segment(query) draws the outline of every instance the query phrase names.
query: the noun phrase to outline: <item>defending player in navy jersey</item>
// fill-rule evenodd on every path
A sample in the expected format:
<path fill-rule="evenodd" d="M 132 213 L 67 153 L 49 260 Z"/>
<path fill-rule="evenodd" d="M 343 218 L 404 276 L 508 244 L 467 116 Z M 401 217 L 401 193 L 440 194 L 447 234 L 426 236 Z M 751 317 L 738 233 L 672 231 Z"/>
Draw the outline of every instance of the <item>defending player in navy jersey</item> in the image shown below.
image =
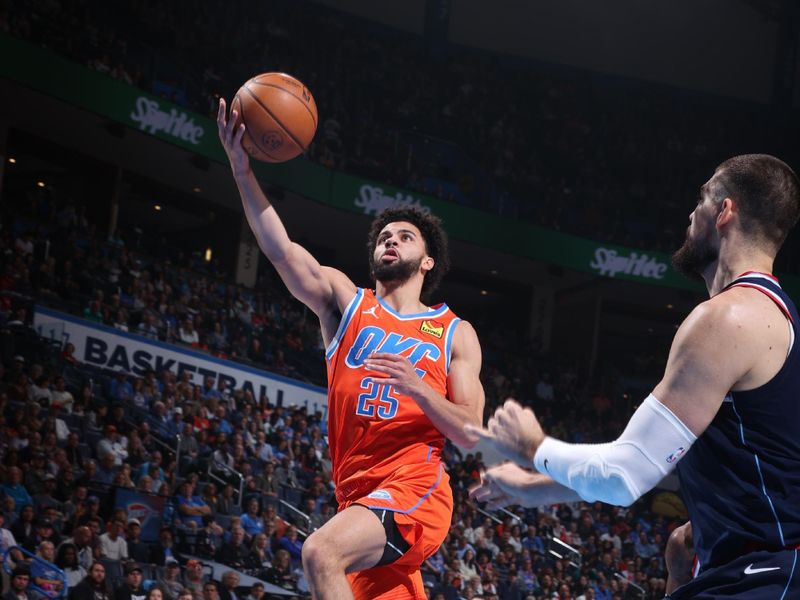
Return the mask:
<path fill-rule="evenodd" d="M 689 513 L 696 560 L 692 579 L 672 592 L 672 598 L 734 598 L 787 600 L 800 597 L 800 344 L 796 343 L 800 315 L 772 273 L 774 258 L 800 215 L 800 184 L 794 172 L 783 162 L 769 155 L 741 155 L 723 162 L 700 190 L 683 246 L 672 257 L 676 269 L 704 280 L 711 298 L 692 310 L 675 335 L 663 379 L 641 404 L 618 439 L 607 444 L 567 444 L 545 435 L 533 412 L 509 400 L 478 433 L 513 461 L 488 470 L 473 496 L 496 505 L 517 504 L 532 506 L 580 499 L 626 505 L 633 503 L 676 466 Z"/>

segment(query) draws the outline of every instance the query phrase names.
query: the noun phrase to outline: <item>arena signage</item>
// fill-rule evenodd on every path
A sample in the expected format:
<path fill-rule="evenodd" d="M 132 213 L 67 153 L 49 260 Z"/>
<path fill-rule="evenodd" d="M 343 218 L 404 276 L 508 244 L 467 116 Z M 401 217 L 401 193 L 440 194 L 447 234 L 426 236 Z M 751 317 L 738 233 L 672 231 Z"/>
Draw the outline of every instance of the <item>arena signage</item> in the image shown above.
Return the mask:
<path fill-rule="evenodd" d="M 159 102 L 144 96 L 139 96 L 135 102 L 135 110 L 129 114 L 132 121 L 138 124 L 140 129 L 153 134 L 161 132 L 198 146 L 205 131 L 203 127 L 195 124 L 194 119 L 185 112 L 180 112 L 172 107 L 168 112 L 161 109 Z"/>
<path fill-rule="evenodd" d="M 306 406 L 311 411 L 320 410 L 327 417 L 327 394 L 325 389 L 234 362 L 214 357 L 199 351 L 153 340 L 137 335 L 94 323 L 37 305 L 34 315 L 34 327 L 40 335 L 65 343 L 72 343 L 75 347 L 75 355 L 82 363 L 114 371 L 122 370 L 131 375 L 142 376 L 150 369 L 158 373 L 167 368 L 177 374 L 188 371 L 194 384 L 202 384 L 206 377 L 212 377 L 215 382 L 226 379 L 229 389 L 243 389 L 251 391 L 256 399 L 265 394 L 274 404 Z"/>
<path fill-rule="evenodd" d="M 590 263 L 590 267 L 603 275 L 614 277 L 619 273 L 636 276 L 648 279 L 663 279 L 669 267 L 667 263 L 659 261 L 655 258 L 643 253 L 631 252 L 627 255 L 619 253 L 615 250 L 599 246 L 594 252 L 594 260 Z"/>
<path fill-rule="evenodd" d="M 669 257 L 663 254 L 618 246 L 599 245 L 598 241 L 567 234 L 436 198 L 332 170 L 306 160 L 297 159 L 281 164 L 253 163 L 253 169 L 260 181 L 281 187 L 322 204 L 355 213 L 373 215 L 385 207 L 411 205 L 430 211 L 442 219 L 450 236 L 479 246 L 583 272 L 701 292 L 702 286 L 678 274 L 669 264 Z M 57 55 L 48 50 L 0 33 L 0 56 L 14 56 L 14 60 L 0 61 L 0 77 L 8 78 L 73 105 L 131 127 L 219 163 L 228 164 L 224 152 L 215 135 L 207 135 L 215 126 L 214 121 L 164 100 L 149 95 L 136 88 Z M 800 298 L 800 277 L 781 275 L 781 284 L 791 294 Z"/>
<path fill-rule="evenodd" d="M 359 187 L 357 195 L 354 200 L 354 205 L 363 211 L 366 215 L 376 215 L 384 210 L 388 208 L 409 207 L 414 207 L 419 209 L 426 213 L 430 213 L 432 209 L 422 204 L 421 200 L 399 190 L 397 190 L 394 194 L 386 193 L 382 186 L 365 183 Z"/>

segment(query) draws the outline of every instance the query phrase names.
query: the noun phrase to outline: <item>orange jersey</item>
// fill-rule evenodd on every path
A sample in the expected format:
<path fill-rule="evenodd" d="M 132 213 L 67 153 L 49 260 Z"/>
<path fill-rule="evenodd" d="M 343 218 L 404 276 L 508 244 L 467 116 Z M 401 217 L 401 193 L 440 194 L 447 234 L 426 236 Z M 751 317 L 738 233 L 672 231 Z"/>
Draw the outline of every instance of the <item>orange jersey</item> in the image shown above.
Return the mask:
<path fill-rule="evenodd" d="M 328 375 L 328 431 L 337 501 L 345 504 L 373 491 L 376 486 L 402 468 L 432 473 L 435 481 L 444 469 L 439 461 L 445 439 L 412 398 L 400 394 L 393 388 L 380 383 L 384 375 L 366 368 L 362 363 L 373 351 L 397 354 L 406 357 L 426 383 L 444 397 L 448 398 L 447 381 L 453 335 L 459 320 L 444 303 L 419 314 L 401 315 L 377 298 L 373 291 L 359 288 L 355 296 L 345 309 L 340 326 L 326 352 Z M 370 498 L 381 499 L 381 490 L 375 490 Z M 394 510 L 406 510 L 412 507 L 396 506 Z"/>

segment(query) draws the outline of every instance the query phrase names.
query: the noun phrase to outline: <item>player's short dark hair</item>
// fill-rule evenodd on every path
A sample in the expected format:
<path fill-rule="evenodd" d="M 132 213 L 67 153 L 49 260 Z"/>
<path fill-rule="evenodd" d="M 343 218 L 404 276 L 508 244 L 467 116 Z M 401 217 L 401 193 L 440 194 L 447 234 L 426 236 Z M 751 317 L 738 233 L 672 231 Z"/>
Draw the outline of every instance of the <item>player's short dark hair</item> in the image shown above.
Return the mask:
<path fill-rule="evenodd" d="M 800 216 L 800 182 L 794 171 L 785 163 L 776 157 L 765 154 L 749 154 L 732 157 L 720 165 L 714 178 L 720 185 L 719 194 L 720 198 L 729 197 L 738 203 L 741 224 L 745 233 L 754 235 L 774 247 L 775 252 L 779 249 Z"/>
<path fill-rule="evenodd" d="M 384 210 L 373 220 L 368 235 L 367 246 L 370 265 L 370 271 L 372 271 L 372 259 L 378 237 L 385 226 L 390 223 L 403 221 L 411 223 L 421 231 L 427 254 L 434 259 L 434 267 L 429 271 L 425 275 L 422 287 L 422 296 L 426 297 L 436 289 L 450 266 L 448 240 L 440 219 L 430 213 L 411 206 L 390 208 Z"/>

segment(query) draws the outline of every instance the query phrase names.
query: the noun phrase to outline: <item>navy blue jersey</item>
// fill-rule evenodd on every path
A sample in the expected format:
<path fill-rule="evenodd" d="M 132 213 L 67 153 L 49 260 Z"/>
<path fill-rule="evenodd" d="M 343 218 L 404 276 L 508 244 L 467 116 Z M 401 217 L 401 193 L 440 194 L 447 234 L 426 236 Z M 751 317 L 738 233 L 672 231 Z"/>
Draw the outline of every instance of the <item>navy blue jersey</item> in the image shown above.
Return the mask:
<path fill-rule="evenodd" d="M 796 307 L 773 276 L 748 271 L 725 288 L 738 286 L 754 288 L 769 296 L 786 316 L 792 330 L 790 351 L 783 366 L 773 379 L 756 389 L 728 394 L 713 421 L 678 464 L 678 472 L 693 528 L 693 538 L 700 570 L 723 564 L 750 551 L 794 547 L 800 544 L 800 344 L 796 343 L 799 318 Z"/>

